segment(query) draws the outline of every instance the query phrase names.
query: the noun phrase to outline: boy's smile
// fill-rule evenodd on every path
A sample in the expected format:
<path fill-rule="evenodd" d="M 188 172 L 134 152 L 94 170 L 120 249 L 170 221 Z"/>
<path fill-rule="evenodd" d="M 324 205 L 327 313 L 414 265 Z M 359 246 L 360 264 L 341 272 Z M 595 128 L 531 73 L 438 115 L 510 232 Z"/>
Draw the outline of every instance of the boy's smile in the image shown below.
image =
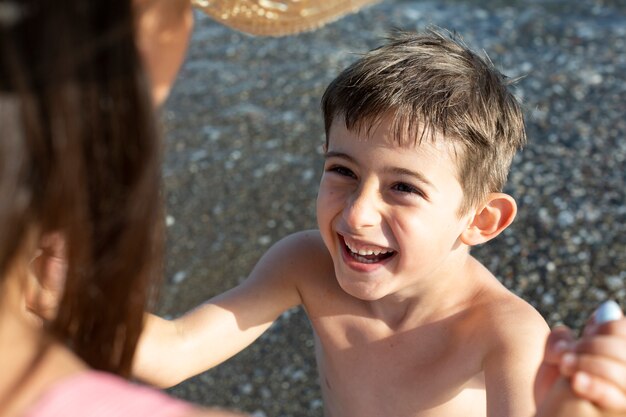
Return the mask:
<path fill-rule="evenodd" d="M 388 259 L 395 254 L 395 250 L 388 248 L 383 248 L 378 246 L 363 244 L 360 242 L 343 237 L 343 241 L 346 254 L 359 262 L 366 263 L 371 263 L 380 262 L 383 260 Z"/>
<path fill-rule="evenodd" d="M 319 191 L 317 207 L 318 224 L 325 243 L 333 259 L 338 283 L 348 293 L 363 300 L 376 300 L 391 294 L 401 293 L 407 297 L 445 271 L 459 262 L 453 262 L 455 255 L 468 252 L 458 238 L 472 218 L 468 215 L 459 218 L 457 214 L 463 195 L 456 173 L 456 162 L 452 146 L 441 138 L 436 142 L 425 141 L 418 145 L 399 145 L 389 134 L 390 119 L 385 119 L 367 136 L 346 129 L 343 119 L 339 118 L 331 126 L 324 170 Z"/>
<path fill-rule="evenodd" d="M 343 261 L 354 270 L 366 272 L 371 271 L 379 267 L 391 259 L 397 252 L 390 248 L 386 248 L 352 239 L 346 236 L 338 234 L 339 240 L 343 243 L 342 248 Z"/>

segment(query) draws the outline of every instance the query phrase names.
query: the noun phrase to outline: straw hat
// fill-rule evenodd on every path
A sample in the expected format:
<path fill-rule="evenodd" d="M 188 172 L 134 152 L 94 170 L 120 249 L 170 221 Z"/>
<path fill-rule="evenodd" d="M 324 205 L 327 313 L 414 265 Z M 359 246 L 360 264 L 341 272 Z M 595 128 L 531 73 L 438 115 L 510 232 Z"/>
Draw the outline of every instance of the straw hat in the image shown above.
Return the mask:
<path fill-rule="evenodd" d="M 191 0 L 193 5 L 214 19 L 231 28 L 254 35 L 269 36 L 282 36 L 312 30 L 369 4 L 372 4 L 380 0 Z"/>

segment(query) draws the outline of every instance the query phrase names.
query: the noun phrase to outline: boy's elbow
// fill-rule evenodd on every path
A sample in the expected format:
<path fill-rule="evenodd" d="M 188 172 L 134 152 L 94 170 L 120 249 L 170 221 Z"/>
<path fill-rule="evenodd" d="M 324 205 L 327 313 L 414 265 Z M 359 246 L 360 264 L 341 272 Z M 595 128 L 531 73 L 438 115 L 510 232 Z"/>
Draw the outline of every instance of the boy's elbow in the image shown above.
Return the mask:
<path fill-rule="evenodd" d="M 138 344 L 137 351 L 133 365 L 132 372 L 133 377 L 152 386 L 163 389 L 172 387 L 187 379 L 182 373 L 180 367 L 176 366 L 178 358 L 184 358 L 180 351 L 181 339 L 175 321 L 166 320 L 151 314 Z"/>
<path fill-rule="evenodd" d="M 186 379 L 183 375 L 159 373 L 157 374 L 152 373 L 149 375 L 144 375 L 141 371 L 137 370 L 133 370 L 133 376 L 140 381 L 153 387 L 161 389 L 165 389 L 173 387 L 184 381 Z"/>
<path fill-rule="evenodd" d="M 185 380 L 187 378 L 177 377 L 166 377 L 168 378 L 163 378 L 157 379 L 154 383 L 150 384 L 160 389 L 167 389 L 175 386 L 179 384 Z"/>

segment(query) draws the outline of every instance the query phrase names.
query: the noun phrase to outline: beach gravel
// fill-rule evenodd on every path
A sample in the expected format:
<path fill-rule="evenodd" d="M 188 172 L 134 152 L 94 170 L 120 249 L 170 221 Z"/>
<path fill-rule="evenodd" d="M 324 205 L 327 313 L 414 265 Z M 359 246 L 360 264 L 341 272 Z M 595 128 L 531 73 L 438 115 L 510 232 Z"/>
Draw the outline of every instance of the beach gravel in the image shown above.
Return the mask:
<path fill-rule="evenodd" d="M 622 0 L 434 1 L 385 1 L 313 32 L 284 38 L 256 38 L 233 31 L 198 13 L 188 59 L 162 113 L 166 147 L 164 174 L 168 234 L 166 276 L 158 313 L 172 318 L 242 281 L 263 252 L 280 238 L 300 229 L 315 228 L 315 197 L 322 166 L 323 123 L 318 104 L 326 85 L 362 52 L 377 46 L 390 28 L 421 30 L 433 24 L 459 33 L 472 48 L 486 51 L 500 71 L 519 80 L 515 90 L 526 110 L 529 144 L 514 161 L 506 191 L 517 199 L 520 211 L 514 224 L 496 240 L 472 251 L 506 286 L 536 307 L 551 325 L 561 321 L 578 329 L 601 301 L 611 298 L 626 306 L 626 3 Z M 323 416 L 313 351 L 313 337 L 304 312 L 297 309 L 284 313 L 256 343 L 227 362 L 169 390 L 175 395 L 198 403 L 240 409 L 258 417 Z"/>

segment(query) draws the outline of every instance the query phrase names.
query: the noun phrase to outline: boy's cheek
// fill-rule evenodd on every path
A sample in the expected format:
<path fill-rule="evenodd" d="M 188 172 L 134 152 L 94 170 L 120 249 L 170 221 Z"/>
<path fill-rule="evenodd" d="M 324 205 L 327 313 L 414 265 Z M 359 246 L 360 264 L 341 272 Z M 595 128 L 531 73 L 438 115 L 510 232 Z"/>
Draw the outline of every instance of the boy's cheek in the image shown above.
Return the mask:
<path fill-rule="evenodd" d="M 346 193 L 345 190 L 335 184 L 332 183 L 332 180 L 325 179 L 323 178 L 320 185 L 319 189 L 318 189 L 317 206 L 318 211 L 327 211 L 331 210 L 341 204 L 342 199 L 344 199 Z"/>

